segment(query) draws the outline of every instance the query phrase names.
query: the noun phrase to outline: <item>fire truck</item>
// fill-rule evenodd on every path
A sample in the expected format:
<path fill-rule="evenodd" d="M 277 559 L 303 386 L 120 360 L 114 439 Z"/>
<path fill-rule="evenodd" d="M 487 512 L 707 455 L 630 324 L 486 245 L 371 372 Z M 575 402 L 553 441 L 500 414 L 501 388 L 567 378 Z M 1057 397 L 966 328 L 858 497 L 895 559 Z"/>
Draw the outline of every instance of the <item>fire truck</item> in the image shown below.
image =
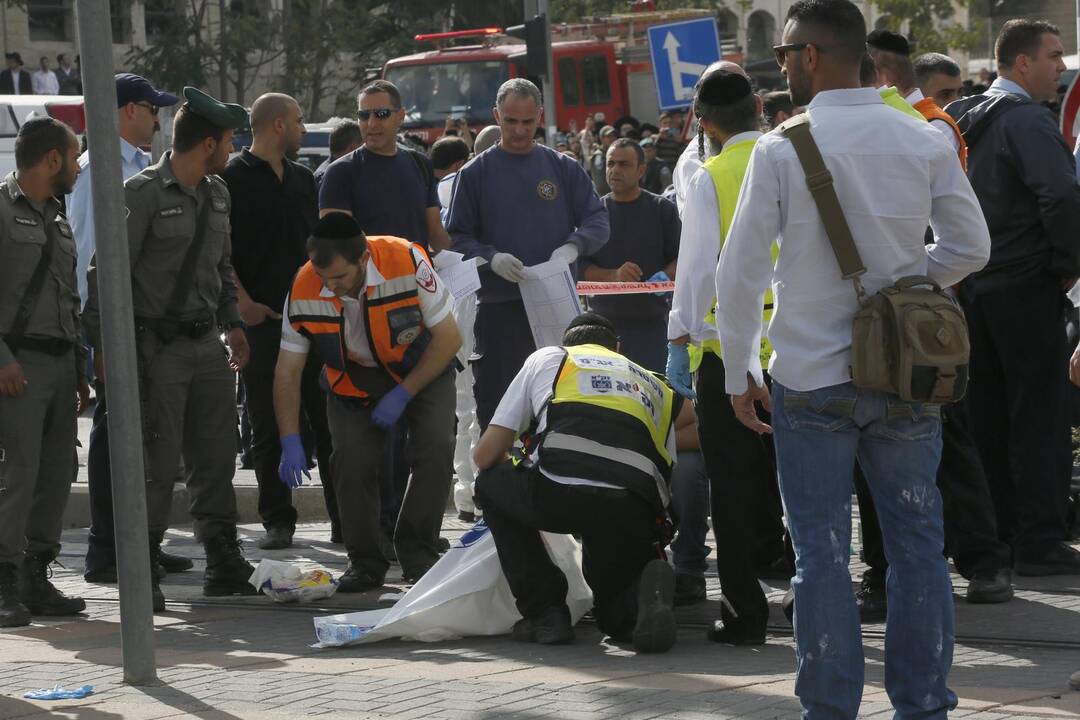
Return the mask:
<path fill-rule="evenodd" d="M 602 113 L 608 124 L 630 114 L 642 122 L 657 122 L 658 106 L 646 32 L 650 26 L 712 15 L 710 11 L 689 9 L 658 12 L 637 12 L 551 26 L 556 126 L 564 132 L 573 124 L 582 129 L 586 116 Z M 394 83 L 400 90 L 407 115 L 402 129 L 428 144 L 442 135 L 447 117 L 465 119 L 474 132 L 494 122 L 492 109 L 498 87 L 508 78 L 527 77 L 540 85 L 539 79 L 527 73 L 527 47 L 518 39 L 506 35 L 500 27 L 417 35 L 417 42 L 435 44 L 435 49 L 389 60 L 383 67 L 382 77 Z M 732 36 L 721 39 L 725 60 L 742 61 Z M 463 45 L 451 44 L 460 40 L 472 41 Z"/>

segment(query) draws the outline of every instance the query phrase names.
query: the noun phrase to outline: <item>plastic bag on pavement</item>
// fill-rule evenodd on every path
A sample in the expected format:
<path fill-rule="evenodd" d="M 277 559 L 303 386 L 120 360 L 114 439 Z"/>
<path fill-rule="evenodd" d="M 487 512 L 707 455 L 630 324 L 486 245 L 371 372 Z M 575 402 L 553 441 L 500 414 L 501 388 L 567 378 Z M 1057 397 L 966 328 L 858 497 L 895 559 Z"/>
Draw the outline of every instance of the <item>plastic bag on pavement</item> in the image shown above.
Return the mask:
<path fill-rule="evenodd" d="M 45 688 L 24 693 L 23 697 L 27 699 L 43 700 L 80 699 L 89 696 L 93 691 L 93 686 L 88 684 L 83 685 L 77 688 L 66 689 L 63 685 L 58 684 L 50 688 Z"/>
<path fill-rule="evenodd" d="M 301 566 L 285 562 L 262 558 L 249 580 L 251 585 L 277 602 L 307 602 L 327 598 L 337 591 L 337 582 L 327 571 L 317 568 L 305 572 Z"/>
<path fill-rule="evenodd" d="M 327 647 L 358 643 L 368 643 L 391 638 L 432 642 L 469 636 L 497 635 L 509 633 L 514 623 L 521 618 L 502 570 L 490 532 L 482 519 L 457 542 L 392 608 L 313 618 L 317 639 L 316 647 Z M 571 536 L 541 533 L 551 558 L 566 576 L 568 584 L 567 603 L 574 624 L 592 607 L 592 594 L 581 572 L 581 547 Z"/>

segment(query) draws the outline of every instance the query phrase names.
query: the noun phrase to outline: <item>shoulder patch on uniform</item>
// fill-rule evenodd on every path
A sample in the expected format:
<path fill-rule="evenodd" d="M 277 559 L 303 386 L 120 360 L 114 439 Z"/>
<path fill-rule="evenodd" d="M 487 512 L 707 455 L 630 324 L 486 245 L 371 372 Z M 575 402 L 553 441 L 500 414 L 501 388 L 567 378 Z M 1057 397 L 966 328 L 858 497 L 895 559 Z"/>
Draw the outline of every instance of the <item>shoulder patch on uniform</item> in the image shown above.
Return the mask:
<path fill-rule="evenodd" d="M 72 238 L 73 236 L 71 228 L 67 220 L 63 217 L 59 217 L 55 219 L 59 230 L 62 235 L 68 238 Z"/>
<path fill-rule="evenodd" d="M 437 282 L 435 273 L 425 260 L 421 260 L 418 264 L 416 274 L 416 279 L 419 286 L 429 293 L 435 293 L 437 289 Z"/>
<path fill-rule="evenodd" d="M 228 203 L 224 198 L 216 197 L 212 197 L 211 199 L 213 210 L 221 212 L 226 212 L 228 208 Z"/>
<path fill-rule="evenodd" d="M 21 225 L 35 227 L 39 224 L 36 219 L 32 218 L 17 216 L 12 217 L 16 223 Z"/>
<path fill-rule="evenodd" d="M 157 177 L 156 172 L 152 173 L 148 172 L 149 168 L 127 179 L 124 184 L 126 188 L 137 190 L 144 186 Z"/>
<path fill-rule="evenodd" d="M 179 205 L 159 210 L 158 215 L 163 218 L 178 216 L 184 214 L 184 207 Z"/>

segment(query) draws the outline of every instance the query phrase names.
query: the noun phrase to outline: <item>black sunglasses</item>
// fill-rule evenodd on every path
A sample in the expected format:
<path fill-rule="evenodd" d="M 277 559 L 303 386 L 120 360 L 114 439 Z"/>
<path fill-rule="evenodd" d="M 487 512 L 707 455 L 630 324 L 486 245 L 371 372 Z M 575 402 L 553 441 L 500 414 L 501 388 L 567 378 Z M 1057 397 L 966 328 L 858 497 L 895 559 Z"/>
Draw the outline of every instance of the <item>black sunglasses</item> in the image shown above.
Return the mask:
<path fill-rule="evenodd" d="M 150 115 L 157 116 L 159 113 L 159 107 L 147 102 L 136 102 L 135 105 L 144 107 L 152 114 Z"/>
<path fill-rule="evenodd" d="M 786 56 L 789 51 L 801 51 L 807 48 L 811 43 L 801 42 L 803 43 L 792 43 L 777 45 L 773 47 L 773 49 L 777 63 L 781 67 L 785 66 Z"/>
<path fill-rule="evenodd" d="M 367 121 L 373 114 L 377 120 L 387 120 L 396 110 L 392 108 L 379 108 L 374 110 L 358 110 L 357 116 L 360 121 Z"/>

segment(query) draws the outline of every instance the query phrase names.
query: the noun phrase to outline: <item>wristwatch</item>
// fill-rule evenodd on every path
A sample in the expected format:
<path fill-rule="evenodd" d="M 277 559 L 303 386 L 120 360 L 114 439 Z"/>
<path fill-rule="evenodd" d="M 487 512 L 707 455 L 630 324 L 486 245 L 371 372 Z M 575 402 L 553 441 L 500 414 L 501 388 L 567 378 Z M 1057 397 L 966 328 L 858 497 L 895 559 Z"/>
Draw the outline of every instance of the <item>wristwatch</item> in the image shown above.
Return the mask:
<path fill-rule="evenodd" d="M 237 328 L 242 329 L 246 329 L 246 324 L 241 320 L 235 320 L 226 323 L 221 326 L 224 331 L 227 332 Z"/>

